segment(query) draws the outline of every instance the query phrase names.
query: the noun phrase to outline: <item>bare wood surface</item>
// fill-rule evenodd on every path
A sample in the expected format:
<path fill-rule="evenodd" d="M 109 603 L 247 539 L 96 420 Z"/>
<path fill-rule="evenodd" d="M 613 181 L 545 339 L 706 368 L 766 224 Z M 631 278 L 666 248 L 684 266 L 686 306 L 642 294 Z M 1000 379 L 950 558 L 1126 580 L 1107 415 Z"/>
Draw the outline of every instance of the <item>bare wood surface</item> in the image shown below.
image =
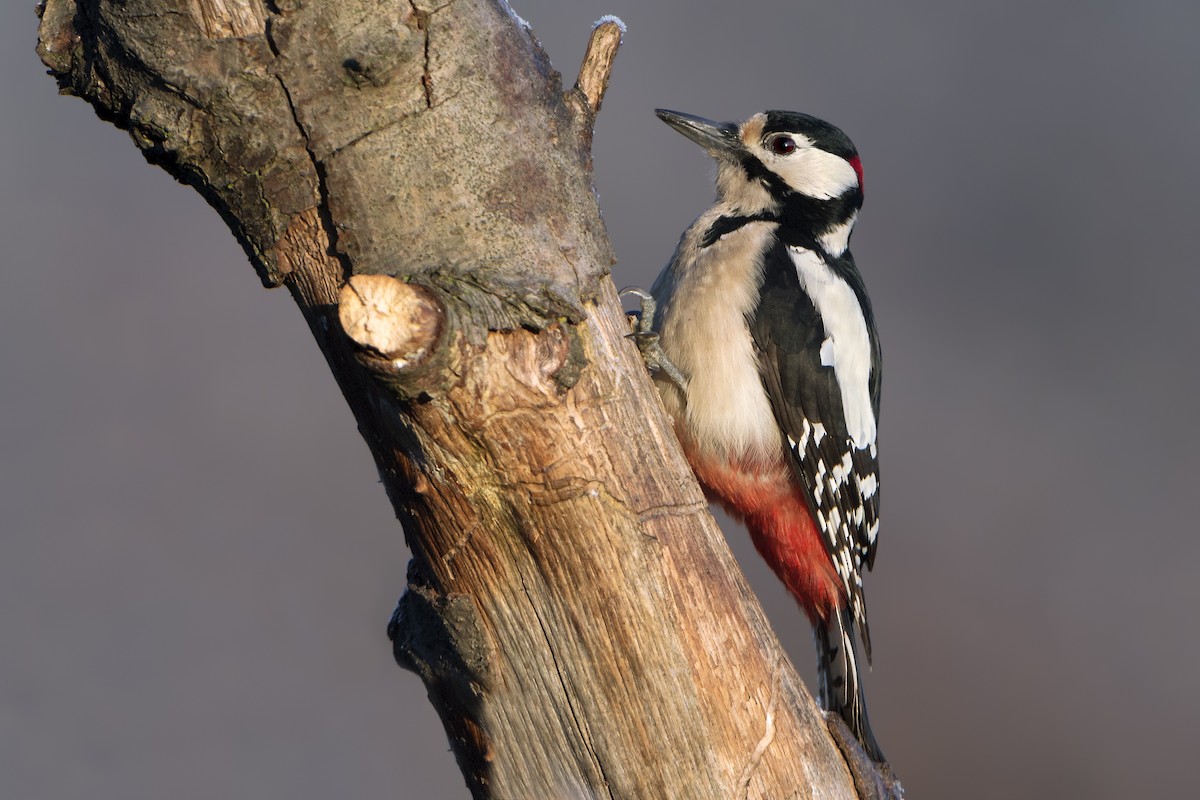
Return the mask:
<path fill-rule="evenodd" d="M 599 112 L 611 75 L 617 52 L 622 40 L 624 31 L 623 24 L 612 18 L 605 18 L 598 22 L 591 33 L 575 88 L 582 93 L 593 115 Z"/>
<path fill-rule="evenodd" d="M 392 369 L 401 370 L 423 361 L 435 345 L 444 325 L 444 312 L 432 293 L 417 285 L 407 284 L 387 275 L 352 275 L 339 293 L 339 321 L 345 333 L 359 345 L 373 351 L 390 360 Z"/>
<path fill-rule="evenodd" d="M 414 554 L 403 599 L 390 627 L 397 660 L 423 677 L 474 797 L 854 798 L 844 761 L 741 576 L 688 469 L 648 379 L 607 273 L 612 260 L 589 173 L 591 124 L 606 81 L 567 92 L 533 38 L 500 2 L 279 2 L 265 6 L 236 0 L 49 0 L 42 11 L 39 51 L 65 91 L 89 100 L 101 117 L 129 130 L 147 158 L 198 190 L 226 220 L 266 286 L 286 286 L 295 298 L 360 424 Z"/>

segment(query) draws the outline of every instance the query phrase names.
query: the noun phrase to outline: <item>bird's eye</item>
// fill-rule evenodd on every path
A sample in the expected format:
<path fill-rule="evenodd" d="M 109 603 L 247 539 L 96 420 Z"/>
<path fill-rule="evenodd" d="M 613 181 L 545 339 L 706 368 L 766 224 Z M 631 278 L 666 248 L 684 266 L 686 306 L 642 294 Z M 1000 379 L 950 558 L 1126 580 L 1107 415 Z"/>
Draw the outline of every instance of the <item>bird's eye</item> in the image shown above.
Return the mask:
<path fill-rule="evenodd" d="M 796 143 L 792 138 L 785 136 L 779 136 L 770 141 L 770 146 L 773 152 L 778 155 L 788 155 L 795 151 L 796 147 Z"/>

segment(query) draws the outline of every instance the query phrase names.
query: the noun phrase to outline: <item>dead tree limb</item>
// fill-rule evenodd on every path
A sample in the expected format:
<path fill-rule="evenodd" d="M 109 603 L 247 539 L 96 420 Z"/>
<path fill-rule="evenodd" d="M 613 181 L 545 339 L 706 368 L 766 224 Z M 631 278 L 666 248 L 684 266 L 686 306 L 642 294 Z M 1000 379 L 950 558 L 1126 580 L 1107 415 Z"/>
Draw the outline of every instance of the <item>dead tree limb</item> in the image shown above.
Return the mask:
<path fill-rule="evenodd" d="M 498 0 L 379 2 L 351 0 L 47 0 L 41 10 L 40 53 L 65 92 L 87 99 L 101 117 L 128 131 L 147 159 L 199 191 L 227 222 L 266 286 L 286 286 L 299 306 L 359 422 L 413 552 L 406 591 L 391 625 L 397 660 L 423 677 L 475 798 L 854 798 L 845 764 L 735 565 L 680 452 L 638 356 L 607 272 L 613 260 L 592 187 L 590 139 L 620 31 L 598 28 L 576 88 L 566 91 L 530 31 Z"/>

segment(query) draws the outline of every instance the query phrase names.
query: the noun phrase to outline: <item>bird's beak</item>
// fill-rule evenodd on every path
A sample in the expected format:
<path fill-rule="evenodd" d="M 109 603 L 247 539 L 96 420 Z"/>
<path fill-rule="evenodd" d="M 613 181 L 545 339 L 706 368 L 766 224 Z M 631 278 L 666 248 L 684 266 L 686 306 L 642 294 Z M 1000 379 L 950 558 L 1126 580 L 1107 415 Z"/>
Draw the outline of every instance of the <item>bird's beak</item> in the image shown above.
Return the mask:
<path fill-rule="evenodd" d="M 738 127 L 733 123 L 720 123 L 696 116 L 657 108 L 655 114 L 673 128 L 702 147 L 713 157 L 738 158 L 744 149 L 738 133 Z"/>

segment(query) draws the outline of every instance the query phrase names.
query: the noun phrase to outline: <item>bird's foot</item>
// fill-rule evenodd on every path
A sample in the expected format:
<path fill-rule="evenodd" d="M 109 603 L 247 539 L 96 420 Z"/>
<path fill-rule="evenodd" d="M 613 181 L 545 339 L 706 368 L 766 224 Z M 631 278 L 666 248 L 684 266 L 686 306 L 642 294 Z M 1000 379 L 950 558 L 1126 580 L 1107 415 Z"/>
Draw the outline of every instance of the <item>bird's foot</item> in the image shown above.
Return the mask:
<path fill-rule="evenodd" d="M 876 762 L 871 759 L 845 722 L 838 713 L 826 711 L 822 713 L 831 736 L 841 752 L 854 781 L 856 790 L 860 800 L 904 800 L 903 788 L 887 762 Z"/>
<path fill-rule="evenodd" d="M 622 298 L 629 295 L 639 298 L 640 310 L 628 315 L 637 321 L 633 324 L 633 332 L 627 335 L 637 346 L 648 369 L 653 373 L 664 374 L 683 391 L 686 389 L 686 380 L 678 368 L 666 355 L 661 346 L 658 335 L 652 328 L 657 306 L 653 296 L 645 290 L 638 287 L 628 287 L 618 292 Z"/>

